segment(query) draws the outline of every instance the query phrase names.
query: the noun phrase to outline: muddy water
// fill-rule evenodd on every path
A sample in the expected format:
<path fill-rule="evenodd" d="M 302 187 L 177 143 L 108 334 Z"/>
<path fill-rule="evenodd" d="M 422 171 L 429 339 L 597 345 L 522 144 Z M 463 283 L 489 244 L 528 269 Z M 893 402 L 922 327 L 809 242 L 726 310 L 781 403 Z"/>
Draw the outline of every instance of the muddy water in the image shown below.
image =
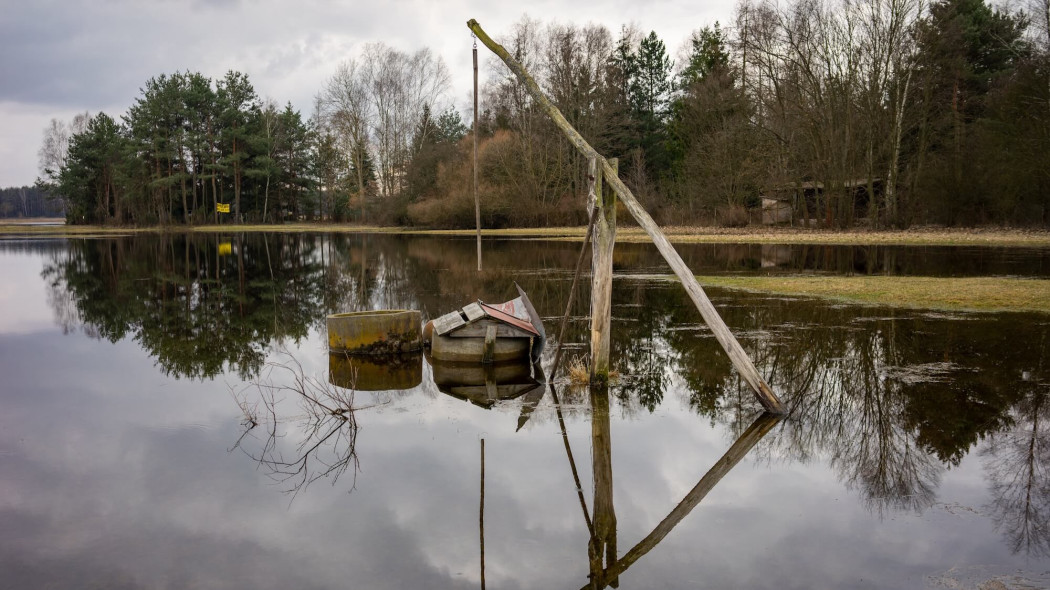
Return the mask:
<path fill-rule="evenodd" d="M 414 355 L 376 366 L 328 357 L 323 329 L 327 313 L 390 308 L 418 309 L 433 317 L 474 300 L 504 301 L 522 284 L 553 333 L 567 297 L 577 244 L 509 239 L 486 245 L 486 272 L 477 275 L 471 240 L 388 236 L 233 235 L 0 242 L 0 530 L 0 579 L 5 587 L 480 587 L 483 555 L 486 586 L 507 588 L 570 588 L 617 583 L 623 588 L 860 588 L 977 587 L 994 579 L 1008 587 L 1050 586 L 1050 316 L 1019 314 L 961 314 L 881 308 L 710 290 L 716 306 L 791 412 L 785 420 L 766 420 L 678 285 L 649 277 L 667 272 L 653 249 L 637 244 L 617 248 L 612 361 L 622 376 L 605 391 L 558 384 L 556 402 L 531 367 L 451 371 Z M 681 251 L 697 274 L 795 272 L 956 276 L 1048 276 L 1048 250 L 1008 249 L 695 245 Z M 586 354 L 587 305 L 576 304 L 566 343 L 569 358 Z M 317 409 L 297 388 L 326 403 L 356 408 L 349 418 Z M 361 383 L 351 400 L 344 384 Z"/>

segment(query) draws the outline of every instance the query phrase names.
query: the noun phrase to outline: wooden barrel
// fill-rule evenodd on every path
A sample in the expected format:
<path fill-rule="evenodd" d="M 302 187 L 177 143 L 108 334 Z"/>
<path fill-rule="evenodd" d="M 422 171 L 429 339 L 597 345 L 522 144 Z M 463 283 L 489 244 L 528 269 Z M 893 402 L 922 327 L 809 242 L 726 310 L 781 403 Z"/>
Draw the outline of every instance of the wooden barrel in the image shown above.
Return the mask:
<path fill-rule="evenodd" d="M 412 389 L 422 383 L 422 352 L 394 355 L 351 355 L 344 353 L 333 353 L 329 355 L 329 382 L 337 386 L 358 391 L 379 391 Z"/>
<path fill-rule="evenodd" d="M 430 342 L 432 357 L 440 361 L 465 362 L 482 363 L 485 356 L 485 339 L 474 337 L 453 337 L 434 334 Z M 531 347 L 531 338 L 496 338 L 491 356 L 491 361 L 496 362 L 525 359 L 529 359 Z"/>
<path fill-rule="evenodd" d="M 422 349 L 421 323 L 421 313 L 416 310 L 376 310 L 378 311 L 355 312 L 331 315 L 327 317 L 327 327 L 330 352 L 353 354 L 391 354 L 418 351 Z"/>

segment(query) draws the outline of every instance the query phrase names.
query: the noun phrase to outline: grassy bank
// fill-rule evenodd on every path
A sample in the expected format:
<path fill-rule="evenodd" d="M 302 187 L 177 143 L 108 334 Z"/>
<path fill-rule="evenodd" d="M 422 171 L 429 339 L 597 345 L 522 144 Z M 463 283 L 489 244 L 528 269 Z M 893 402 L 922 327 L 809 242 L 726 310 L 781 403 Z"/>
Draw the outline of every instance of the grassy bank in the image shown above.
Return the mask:
<path fill-rule="evenodd" d="M 703 286 L 713 286 L 757 292 L 826 298 L 853 303 L 958 311 L 1022 311 L 1050 313 L 1050 280 L 985 277 L 954 278 L 877 276 L 697 276 Z"/>
<path fill-rule="evenodd" d="M 1050 247 L 1050 231 L 1009 229 L 965 229 L 925 228 L 897 231 L 852 230 L 848 231 L 787 228 L 703 228 L 670 226 L 664 229 L 670 240 L 675 243 L 807 244 L 830 245 L 874 245 L 1040 247 Z M 365 226 L 341 224 L 301 223 L 273 225 L 254 224 L 150 227 L 144 228 L 55 225 L 31 225 L 16 221 L 0 220 L 0 236 L 65 237 L 79 237 L 169 232 L 182 233 L 272 232 L 279 233 L 323 232 L 342 233 L 387 233 L 409 235 L 473 236 L 475 230 L 423 230 L 393 227 Z M 508 238 L 578 240 L 586 233 L 583 227 L 554 227 L 550 228 L 520 228 L 483 230 L 483 236 L 490 238 Z M 626 226 L 618 229 L 617 240 L 622 243 L 648 242 L 649 238 L 639 227 Z"/>

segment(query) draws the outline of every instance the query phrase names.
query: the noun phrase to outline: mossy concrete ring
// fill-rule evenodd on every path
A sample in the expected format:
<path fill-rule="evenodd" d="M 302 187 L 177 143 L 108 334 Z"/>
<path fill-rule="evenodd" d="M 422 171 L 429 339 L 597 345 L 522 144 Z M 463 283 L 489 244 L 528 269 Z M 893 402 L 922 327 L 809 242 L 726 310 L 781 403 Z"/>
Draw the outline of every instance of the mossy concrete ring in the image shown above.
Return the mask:
<path fill-rule="evenodd" d="M 327 327 L 330 352 L 353 354 L 392 354 L 422 350 L 421 313 L 416 310 L 379 310 L 377 311 L 355 312 L 331 315 L 327 317 Z"/>

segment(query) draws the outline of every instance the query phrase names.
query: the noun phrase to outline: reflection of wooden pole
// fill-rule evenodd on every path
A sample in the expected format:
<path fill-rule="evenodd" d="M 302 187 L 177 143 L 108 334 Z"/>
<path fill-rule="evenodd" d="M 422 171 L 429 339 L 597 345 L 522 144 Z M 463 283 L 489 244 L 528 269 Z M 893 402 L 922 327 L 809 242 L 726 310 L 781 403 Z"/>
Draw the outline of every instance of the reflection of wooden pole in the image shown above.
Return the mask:
<path fill-rule="evenodd" d="M 478 136 L 479 132 L 478 121 L 478 63 L 477 46 L 475 41 L 473 49 L 473 113 L 474 117 L 473 130 L 473 188 L 475 203 L 476 231 L 477 253 L 477 270 L 482 271 L 482 259 L 480 221 L 480 204 L 478 192 Z"/>
<path fill-rule="evenodd" d="M 594 530 L 590 515 L 588 512 L 583 492 L 578 473 L 569 441 L 564 419 L 561 409 L 561 404 L 556 391 L 556 387 L 552 380 L 549 385 L 563 441 L 580 504 L 585 522 L 591 535 L 593 535 Z"/>
<path fill-rule="evenodd" d="M 480 442 L 481 454 L 480 489 L 479 526 L 480 542 L 480 575 L 481 589 L 485 590 L 485 567 L 484 522 L 485 473 L 485 440 L 482 438 Z"/>
<path fill-rule="evenodd" d="M 596 159 L 601 165 L 607 182 L 627 210 L 647 233 L 680 280 L 707 324 L 732 361 L 736 369 L 755 392 L 760 402 L 767 411 L 780 414 L 786 413 L 786 409 L 760 375 L 751 360 L 726 325 L 690 270 L 659 227 L 618 176 L 616 171 L 568 122 L 559 110 L 548 100 L 532 77 L 502 46 L 494 42 L 481 28 L 476 20 L 472 19 L 466 24 L 486 46 L 502 59 L 523 84 L 537 103 L 563 132 L 570 141 L 585 157 Z"/>
<path fill-rule="evenodd" d="M 651 550 L 701 502 L 706 496 L 781 419 L 777 416 L 767 412 L 759 416 L 673 510 L 641 541 L 631 549 L 620 559 L 607 568 L 604 573 L 604 580 L 614 580 L 640 558 Z"/>
<path fill-rule="evenodd" d="M 603 570 L 611 567 L 616 561 L 616 518 L 613 500 L 613 478 L 611 454 L 611 435 L 609 393 L 608 388 L 605 384 L 591 385 L 590 394 L 592 410 L 592 460 L 594 491 L 593 512 L 593 530 L 589 545 L 589 554 L 592 577 L 592 584 L 604 580 Z M 616 586 L 618 582 L 614 579 L 606 583 Z M 602 563 L 603 552 L 605 559 L 604 569 Z"/>
<path fill-rule="evenodd" d="M 602 382 L 607 381 L 610 361 L 611 321 L 611 307 L 613 256 L 616 228 L 616 214 L 615 193 L 604 195 L 602 189 L 602 169 L 597 164 L 596 159 L 591 159 L 591 174 L 595 179 L 595 201 L 593 205 L 599 209 L 595 221 L 592 254 L 591 338 L 591 373 L 592 381 Z M 616 159 L 610 159 L 610 164 L 615 171 L 618 163 Z"/>

